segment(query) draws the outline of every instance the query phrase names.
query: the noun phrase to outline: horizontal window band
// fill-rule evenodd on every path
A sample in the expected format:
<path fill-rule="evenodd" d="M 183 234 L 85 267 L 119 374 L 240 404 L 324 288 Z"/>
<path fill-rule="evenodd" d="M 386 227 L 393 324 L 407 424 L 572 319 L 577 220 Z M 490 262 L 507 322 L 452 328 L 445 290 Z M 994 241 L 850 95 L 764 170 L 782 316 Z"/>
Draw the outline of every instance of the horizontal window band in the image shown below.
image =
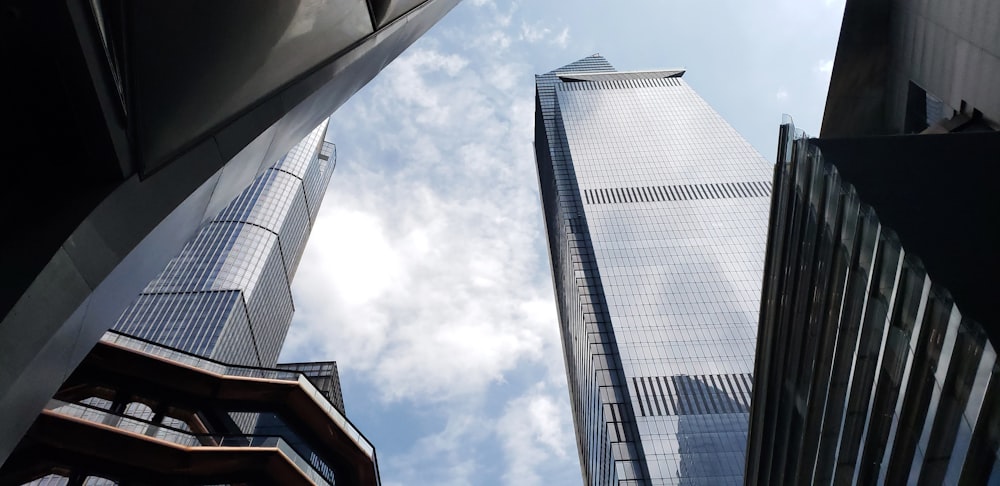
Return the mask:
<path fill-rule="evenodd" d="M 632 377 L 631 381 L 632 395 L 638 403 L 638 412 L 640 416 L 671 416 L 728 414 L 749 413 L 752 376 L 748 373 L 738 374 L 655 376 L 653 377 Z"/>
<path fill-rule="evenodd" d="M 647 88 L 664 87 L 677 87 L 681 86 L 680 80 L 675 77 L 667 77 L 665 78 L 623 79 L 599 80 L 574 80 L 570 82 L 563 82 L 556 85 L 556 90 L 563 91 L 600 90 L 613 89 Z"/>
<path fill-rule="evenodd" d="M 754 181 L 748 182 L 701 184 L 661 186 L 648 186 L 583 189 L 583 201 L 589 205 L 646 202 L 681 201 L 692 200 L 771 197 L 771 181 Z"/>

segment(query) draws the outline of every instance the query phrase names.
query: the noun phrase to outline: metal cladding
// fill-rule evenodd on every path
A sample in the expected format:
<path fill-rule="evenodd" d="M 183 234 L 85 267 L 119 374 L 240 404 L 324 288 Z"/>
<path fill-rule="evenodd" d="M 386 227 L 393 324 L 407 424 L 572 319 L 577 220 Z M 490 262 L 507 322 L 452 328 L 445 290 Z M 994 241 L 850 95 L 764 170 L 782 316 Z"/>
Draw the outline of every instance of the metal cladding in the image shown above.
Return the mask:
<path fill-rule="evenodd" d="M 617 73 L 604 58 L 596 54 L 536 78 L 536 158 L 573 415 L 584 483 L 590 485 L 741 484 L 748 414 L 771 176 L 770 165 L 683 81 L 680 70 Z"/>
<path fill-rule="evenodd" d="M 927 251 L 927 267 L 906 245 L 915 240 L 901 224 L 899 236 L 880 219 L 881 207 L 892 213 L 888 203 L 873 209 L 835 164 L 825 159 L 819 141 L 796 135 L 792 124 L 782 125 L 764 280 L 747 463 L 747 484 L 988 484 L 1000 478 L 1000 364 L 987 332 L 974 318 L 960 312 L 951 293 L 934 278 L 932 251 Z M 966 142 L 974 139 L 920 135 L 907 140 L 886 136 L 885 144 Z M 897 203 L 896 212 L 913 209 L 905 203 Z M 836 142 L 872 145 L 876 140 Z M 955 154 L 954 146 L 941 152 Z"/>
<path fill-rule="evenodd" d="M 327 2 L 238 0 L 154 0 L 139 2 L 18 2 L 2 20 L 3 65 L 20 75 L 10 77 L 4 91 L 5 114 L 19 121 L 6 130 L 4 144 L 10 163 L 0 191 L 2 207 L 17 207 L 5 233 L 5 251 L 0 253 L 4 277 L 0 292 L 0 416 L 0 462 L 7 456 L 46 401 L 131 301 L 209 219 L 228 206 L 256 177 L 287 152 L 457 4 L 458 0 L 332 0 Z M 62 149 L 51 149 L 56 130 Z"/>

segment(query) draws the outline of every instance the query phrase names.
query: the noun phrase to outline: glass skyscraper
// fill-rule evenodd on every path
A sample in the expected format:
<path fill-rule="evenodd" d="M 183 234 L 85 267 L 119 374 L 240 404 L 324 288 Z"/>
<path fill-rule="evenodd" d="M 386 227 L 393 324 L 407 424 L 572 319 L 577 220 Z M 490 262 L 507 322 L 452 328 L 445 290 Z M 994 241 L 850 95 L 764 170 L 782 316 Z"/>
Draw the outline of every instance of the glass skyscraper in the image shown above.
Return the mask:
<path fill-rule="evenodd" d="M 114 325 L 115 330 L 230 364 L 274 368 L 294 311 L 290 284 L 335 165 L 334 145 L 323 142 L 328 122 L 324 122 L 257 179 L 203 228 L 147 287 Z"/>
<path fill-rule="evenodd" d="M 578 447 L 585 484 L 675 485 L 742 484 L 756 334 L 773 168 L 682 80 L 683 70 L 618 72 L 602 57 L 596 54 L 536 78 L 536 158 Z"/>

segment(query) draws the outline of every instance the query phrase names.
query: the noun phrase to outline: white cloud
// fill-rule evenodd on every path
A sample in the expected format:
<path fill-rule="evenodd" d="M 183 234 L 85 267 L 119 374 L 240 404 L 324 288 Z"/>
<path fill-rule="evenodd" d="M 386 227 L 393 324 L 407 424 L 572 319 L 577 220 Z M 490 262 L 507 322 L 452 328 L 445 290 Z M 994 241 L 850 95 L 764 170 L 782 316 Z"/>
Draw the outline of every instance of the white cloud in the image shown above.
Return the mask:
<path fill-rule="evenodd" d="M 832 72 L 834 61 L 832 60 L 820 60 L 814 68 L 814 71 L 821 73 L 825 73 L 828 74 Z"/>
<path fill-rule="evenodd" d="M 549 28 L 539 25 L 532 25 L 526 22 L 522 22 L 520 39 L 524 40 L 530 43 L 534 43 L 545 39 L 552 32 Z"/>
<path fill-rule="evenodd" d="M 557 36 L 553 38 L 552 43 L 562 48 L 567 48 L 569 41 L 569 27 L 564 27 Z"/>
<path fill-rule="evenodd" d="M 333 117 L 330 139 L 338 143 L 339 165 L 294 285 L 297 314 L 283 357 L 290 359 L 337 359 L 346 384 L 361 383 L 378 391 L 376 398 L 345 394 L 348 410 L 406 407 L 420 412 L 422 437 L 395 445 L 376 442 L 384 484 L 497 484 L 500 477 L 513 484 L 537 483 L 572 484 L 580 481 L 565 387 L 565 373 L 543 237 L 531 144 L 533 136 L 532 73 L 568 60 L 556 48 L 588 49 L 600 40 L 583 20 L 595 16 L 603 29 L 612 20 L 601 16 L 567 14 L 574 22 L 526 14 L 521 10 L 554 10 L 544 4 L 474 0 L 458 7 L 449 17 L 462 20 L 447 28 L 448 19 L 403 54 Z M 815 31 L 817 22 L 802 22 L 803 8 L 795 2 L 782 2 L 783 7 L 755 8 L 756 13 Z M 634 46 L 626 35 L 608 49 L 627 48 L 658 66 L 663 47 L 641 36 Z M 808 93 L 803 85 L 760 78 L 758 86 L 778 86 L 776 101 L 804 103 Z M 757 41 L 779 33 L 781 44 L 810 32 L 748 28 L 748 37 Z M 832 13 L 817 1 L 806 14 L 830 22 Z M 794 67 L 812 83 L 818 78 L 808 63 Z M 828 59 L 830 50 L 795 58 Z M 394 425 L 398 418 L 387 416 L 377 420 Z M 831 6 L 843 0 L 823 0 Z"/>
<path fill-rule="evenodd" d="M 523 67 L 479 65 L 485 72 L 470 69 L 467 59 L 425 47 L 412 49 L 383 72 L 367 105 L 349 104 L 332 121 L 333 138 L 348 137 L 341 145 L 339 166 L 310 243 L 295 285 L 299 314 L 285 354 L 308 352 L 337 359 L 362 372 L 379 386 L 384 400 L 446 401 L 478 394 L 492 383 L 504 383 L 506 373 L 527 362 L 550 370 L 550 355 L 559 353 L 553 300 L 540 240 L 542 227 L 531 150 L 532 127 L 521 120 L 531 119 L 533 100 L 516 82 Z M 367 137 L 363 142 L 378 145 L 396 168 L 394 172 L 362 165 L 364 161 L 345 159 L 353 137 Z M 498 89 L 484 92 L 483 84 L 492 83 Z"/>
<path fill-rule="evenodd" d="M 456 413 L 449 416 L 443 429 L 418 439 L 410 450 L 405 454 L 392 458 L 392 466 L 399 471 L 399 476 L 404 480 L 398 481 L 382 479 L 385 486 L 410 486 L 416 483 L 448 486 L 475 485 L 484 466 L 468 452 L 469 444 L 476 444 L 489 439 L 491 428 L 488 422 L 481 417 L 466 413 Z"/>
<path fill-rule="evenodd" d="M 545 248 L 532 149 L 534 100 L 530 65 L 519 61 L 513 43 L 541 43 L 565 46 L 570 32 L 515 22 L 516 4 L 499 13 L 493 1 L 475 1 L 489 18 L 486 29 L 458 30 L 450 39 L 465 48 L 442 51 L 432 39 L 424 39 L 401 56 L 332 118 L 329 138 L 338 143 L 338 166 L 294 284 L 297 314 L 282 357 L 289 359 L 337 359 L 342 375 L 373 386 L 383 404 L 415 406 L 445 424 L 393 455 L 379 454 L 385 484 L 478 484 L 484 467 L 491 467 L 497 477 L 538 477 L 544 471 L 574 481 L 578 470 L 565 389 L 565 373 Z M 518 436 L 518 422 L 533 428 L 528 436 Z M 493 451 L 488 465 L 473 451 Z M 529 457 L 515 447 L 517 441 L 536 453 Z M 502 401 L 498 404 L 486 401 L 486 394 Z M 523 389 L 525 376 L 535 385 Z"/>
<path fill-rule="evenodd" d="M 504 476 L 504 483 L 512 485 L 533 485 L 546 483 L 538 472 L 547 464 L 566 464 L 565 458 L 577 452 L 567 446 L 572 446 L 572 428 L 570 418 L 565 412 L 565 408 L 540 383 L 527 393 L 508 402 L 505 412 L 497 424 L 498 431 L 508 463 Z"/>

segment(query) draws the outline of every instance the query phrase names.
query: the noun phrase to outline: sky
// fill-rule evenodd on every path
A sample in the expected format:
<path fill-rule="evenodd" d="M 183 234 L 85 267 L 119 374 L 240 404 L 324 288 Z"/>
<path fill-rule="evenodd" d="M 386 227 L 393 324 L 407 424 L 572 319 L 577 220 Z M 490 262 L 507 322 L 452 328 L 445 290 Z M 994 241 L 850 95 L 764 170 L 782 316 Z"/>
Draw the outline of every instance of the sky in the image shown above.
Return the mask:
<path fill-rule="evenodd" d="M 376 447 L 383 485 L 573 485 L 581 483 L 533 156 L 534 76 L 595 53 L 603 54 L 618 70 L 687 69 L 685 80 L 768 160 L 773 160 L 781 114 L 789 113 L 806 133 L 818 133 L 843 10 L 843 0 L 633 0 L 627 3 L 590 0 L 465 0 L 332 116 L 327 139 L 337 144 L 337 166 L 293 285 L 296 313 L 281 361 L 337 360 L 348 417 Z"/>

